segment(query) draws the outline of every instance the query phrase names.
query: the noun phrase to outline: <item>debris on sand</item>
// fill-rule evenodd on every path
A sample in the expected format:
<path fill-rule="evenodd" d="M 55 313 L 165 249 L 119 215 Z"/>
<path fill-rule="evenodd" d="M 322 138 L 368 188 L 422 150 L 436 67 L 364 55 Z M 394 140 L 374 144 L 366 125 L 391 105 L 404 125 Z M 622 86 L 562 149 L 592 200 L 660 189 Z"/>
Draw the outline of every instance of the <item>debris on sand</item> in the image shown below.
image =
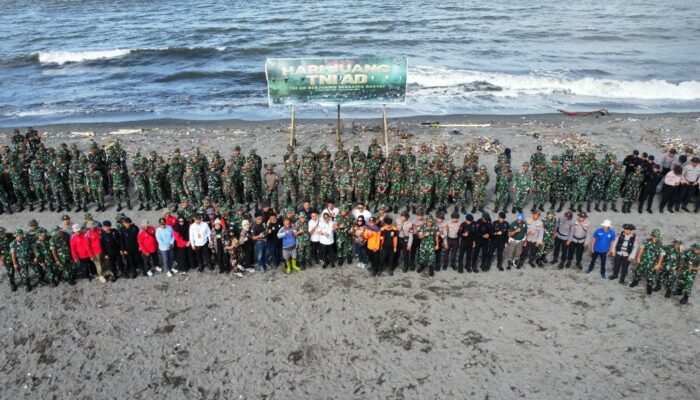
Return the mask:
<path fill-rule="evenodd" d="M 691 143 L 686 141 L 681 137 L 674 137 L 668 136 L 671 130 L 667 128 L 648 128 L 645 133 L 641 135 L 640 140 L 649 143 L 669 152 L 670 149 L 675 149 L 680 153 L 690 152 L 692 154 L 700 154 L 700 143 L 696 142 Z"/>
<path fill-rule="evenodd" d="M 90 131 L 75 131 L 70 133 L 70 135 L 73 137 L 90 137 L 95 136 L 95 133 Z"/>

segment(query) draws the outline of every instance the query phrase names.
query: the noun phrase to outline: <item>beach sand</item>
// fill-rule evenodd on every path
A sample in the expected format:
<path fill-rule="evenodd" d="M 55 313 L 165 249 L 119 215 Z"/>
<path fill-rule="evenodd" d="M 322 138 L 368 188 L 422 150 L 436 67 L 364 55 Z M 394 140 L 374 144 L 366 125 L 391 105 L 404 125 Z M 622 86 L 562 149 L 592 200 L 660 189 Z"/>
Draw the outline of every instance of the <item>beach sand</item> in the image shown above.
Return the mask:
<path fill-rule="evenodd" d="M 441 272 L 432 278 L 412 272 L 372 278 L 367 271 L 348 265 L 330 270 L 315 268 L 288 276 L 281 270 L 238 278 L 209 271 L 120 281 L 110 284 L 82 281 L 74 286 L 40 287 L 31 293 L 10 293 L 5 274 L 0 279 L 0 329 L 3 345 L 0 354 L 2 398 L 63 399 L 316 399 L 347 398 L 428 399 L 459 398 L 611 399 L 628 398 L 698 399 L 697 373 L 700 362 L 700 316 L 697 290 L 686 307 L 657 293 L 647 296 L 642 285 L 633 289 L 574 269 L 557 270 L 555 266 L 476 274 Z M 465 146 L 477 135 L 489 137 L 483 143 L 497 141 L 513 149 L 514 166 L 528 160 L 536 145 L 541 143 L 547 156 L 563 152 L 562 140 L 574 140 L 582 146 L 616 153 L 619 159 L 635 148 L 663 157 L 660 142 L 672 137 L 696 146 L 700 140 L 699 114 L 671 114 L 573 118 L 557 115 L 525 116 L 433 116 L 390 120 L 390 144 L 446 143 L 460 165 Z M 123 123 L 40 126 L 46 144 L 75 143 L 86 149 L 91 138 L 101 143 L 117 139 L 131 152 L 167 152 L 199 146 L 206 152 L 220 150 L 227 159 L 236 144 L 247 151 L 255 146 L 263 159 L 279 162 L 288 142 L 288 121 L 264 122 L 155 120 Z M 697 214 L 638 214 L 633 206 L 633 214 L 591 212 L 591 221 L 595 226 L 608 217 L 617 231 L 624 222 L 635 223 L 641 236 L 661 227 L 665 243 L 680 235 L 689 244 L 700 241 Z M 298 146 L 318 148 L 322 142 L 335 150 L 335 120 L 297 121 Z M 377 120 L 344 120 L 342 139 L 347 149 L 358 143 L 364 151 L 382 123 Z M 26 213 L 0 216 L 0 225 L 10 228 L 25 227 L 31 217 L 47 228 L 60 222 L 58 213 Z M 420 121 L 486 124 L 490 127 L 429 128 Z M 128 212 L 136 222 L 145 217 L 156 223 L 158 212 Z M 107 213 L 92 213 L 97 220 L 114 219 L 116 212 L 110 201 Z M 497 154 L 487 154 L 480 159 L 492 169 Z M 92 138 L 69 132 L 95 132 Z M 139 133 L 111 135 L 121 129 Z M 0 141 L 9 143 L 8 129 Z M 83 215 L 68 213 L 78 222 Z M 490 197 L 495 179 L 491 173 Z"/>

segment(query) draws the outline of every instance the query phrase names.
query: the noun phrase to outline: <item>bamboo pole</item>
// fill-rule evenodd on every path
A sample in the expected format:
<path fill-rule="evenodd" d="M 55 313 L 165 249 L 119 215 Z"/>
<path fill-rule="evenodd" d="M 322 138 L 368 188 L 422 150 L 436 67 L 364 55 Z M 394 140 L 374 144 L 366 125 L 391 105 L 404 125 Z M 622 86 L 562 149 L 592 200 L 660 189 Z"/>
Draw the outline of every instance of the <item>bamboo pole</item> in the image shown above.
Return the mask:
<path fill-rule="evenodd" d="M 389 153 L 388 132 L 387 115 L 386 105 L 383 105 L 383 131 L 384 137 L 385 153 L 385 157 L 389 158 L 388 157 Z"/>
<path fill-rule="evenodd" d="M 340 109 L 340 104 L 338 104 L 337 107 L 337 127 L 336 131 L 337 137 L 337 144 L 340 144 L 341 142 L 341 128 Z"/>
<path fill-rule="evenodd" d="M 291 106 L 291 118 L 290 141 L 290 145 L 295 147 L 296 145 L 295 130 L 295 106 Z"/>

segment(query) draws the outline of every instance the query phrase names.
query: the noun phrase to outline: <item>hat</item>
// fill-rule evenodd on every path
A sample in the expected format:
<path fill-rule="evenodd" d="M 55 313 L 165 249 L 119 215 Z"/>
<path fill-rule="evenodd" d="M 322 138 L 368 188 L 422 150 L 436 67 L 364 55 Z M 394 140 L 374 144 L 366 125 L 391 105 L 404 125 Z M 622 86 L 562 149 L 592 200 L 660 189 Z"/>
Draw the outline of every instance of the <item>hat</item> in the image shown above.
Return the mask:
<path fill-rule="evenodd" d="M 574 217 L 573 216 L 573 212 L 569 210 L 568 210 L 563 214 L 568 218 Z"/>
<path fill-rule="evenodd" d="M 348 212 L 350 211 L 350 207 L 347 205 L 343 205 L 340 207 L 340 211 L 342 212 L 345 211 L 343 212 Z"/>
<path fill-rule="evenodd" d="M 161 225 L 165 225 L 166 224 L 166 220 L 164 218 L 160 218 L 159 220 L 159 224 Z"/>
<path fill-rule="evenodd" d="M 78 233 L 76 232 L 80 232 L 82 228 L 81 229 L 81 225 L 76 223 L 72 225 L 72 231 Z"/>
<path fill-rule="evenodd" d="M 24 235 L 24 231 L 20 228 L 18 228 L 14 231 L 14 235 L 18 236 L 19 235 Z"/>
<path fill-rule="evenodd" d="M 538 150 L 542 150 L 542 146 L 541 145 L 537 145 L 536 149 Z"/>
<path fill-rule="evenodd" d="M 106 227 L 111 227 L 112 225 L 110 221 L 108 220 L 106 220 L 102 222 L 102 225 Z"/>
<path fill-rule="evenodd" d="M 610 227 L 611 225 L 611 221 L 606 219 L 607 220 L 604 220 L 601 224 L 601 226 L 606 227 Z"/>
<path fill-rule="evenodd" d="M 38 225 L 38 222 L 34 219 L 33 219 L 29 221 L 28 226 L 31 226 L 29 227 L 36 225 Z"/>
<path fill-rule="evenodd" d="M 403 211 L 400 215 L 407 218 L 409 217 L 409 213 L 407 211 Z"/>
<path fill-rule="evenodd" d="M 149 224 L 149 223 L 148 219 L 143 219 L 141 222 L 141 226 L 148 226 Z"/>
<path fill-rule="evenodd" d="M 84 219 L 91 219 L 93 218 L 91 214 L 92 213 L 87 212 L 89 213 L 85 213 L 84 215 Z"/>
<path fill-rule="evenodd" d="M 628 223 L 624 224 L 622 225 L 624 226 L 622 226 L 624 230 L 636 230 L 636 229 L 635 225 Z"/>
<path fill-rule="evenodd" d="M 467 214 L 466 216 L 466 220 L 469 221 L 473 221 L 474 219 L 473 215 L 471 214 Z"/>
<path fill-rule="evenodd" d="M 694 157 L 692 157 L 690 161 L 693 163 L 700 163 L 700 158 L 696 156 Z"/>
<path fill-rule="evenodd" d="M 42 235 L 46 235 L 47 233 L 46 229 L 42 228 L 40 228 L 37 230 L 37 234 L 38 236 Z"/>
<path fill-rule="evenodd" d="M 579 212 L 577 216 L 580 218 L 587 218 L 588 216 L 586 212 Z"/>
<path fill-rule="evenodd" d="M 502 211 L 498 213 L 499 218 L 501 218 L 505 219 L 506 217 L 506 213 Z"/>
<path fill-rule="evenodd" d="M 2 227 L 0 227 L 0 234 L 5 234 L 6 232 L 6 228 Z"/>
<path fill-rule="evenodd" d="M 693 244 L 690 248 L 691 251 L 695 251 L 700 250 L 700 244 L 696 243 L 697 244 Z"/>
<path fill-rule="evenodd" d="M 428 217 L 427 215 L 426 222 L 433 222 L 434 224 L 435 220 L 434 222 L 434 217 L 431 215 L 429 215 Z"/>
<path fill-rule="evenodd" d="M 70 220 L 70 217 L 67 215 L 63 215 L 62 218 L 63 221 L 68 220 Z"/>
<path fill-rule="evenodd" d="M 661 234 L 660 230 L 655 228 L 655 229 L 652 230 L 651 235 L 653 237 L 659 238 L 659 239 L 663 237 L 662 232 Z"/>
<path fill-rule="evenodd" d="M 307 216 L 306 212 L 303 211 L 299 213 L 298 216 L 300 218 L 307 218 Z"/>
<path fill-rule="evenodd" d="M 673 243 L 676 244 L 683 244 L 683 239 L 681 238 L 677 238 L 673 240 Z"/>
<path fill-rule="evenodd" d="M 524 214 L 522 213 L 517 213 L 516 218 L 518 220 L 524 220 L 525 218 Z"/>

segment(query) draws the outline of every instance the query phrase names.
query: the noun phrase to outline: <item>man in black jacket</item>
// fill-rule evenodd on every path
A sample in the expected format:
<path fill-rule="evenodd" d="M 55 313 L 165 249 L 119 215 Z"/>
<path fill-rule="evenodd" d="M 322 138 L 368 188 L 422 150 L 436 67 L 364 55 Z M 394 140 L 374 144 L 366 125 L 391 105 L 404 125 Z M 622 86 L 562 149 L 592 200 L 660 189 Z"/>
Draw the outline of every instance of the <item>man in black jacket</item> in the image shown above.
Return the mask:
<path fill-rule="evenodd" d="M 102 223 L 102 231 L 100 237 L 100 241 L 102 252 L 102 265 L 104 270 L 110 270 L 112 273 L 112 282 L 116 281 L 118 275 L 126 276 L 127 272 L 120 253 L 120 236 L 118 230 L 112 229 L 112 225 L 110 221 L 107 220 Z"/>
<path fill-rule="evenodd" d="M 472 214 L 467 214 L 466 221 L 461 224 L 458 233 L 460 240 L 459 245 L 460 249 L 459 251 L 458 272 L 463 274 L 463 268 L 466 268 L 467 272 L 472 272 L 472 256 L 476 238 L 475 229 L 474 218 Z"/>
<path fill-rule="evenodd" d="M 137 277 L 137 268 L 141 268 L 141 259 L 137 237 L 140 229 L 134 225 L 129 217 L 123 219 L 122 227 L 120 230 L 120 247 L 121 255 L 126 259 L 127 267 L 129 273 L 124 275 L 125 277 L 130 276 L 132 279 Z"/>
<path fill-rule="evenodd" d="M 483 212 L 482 217 L 475 224 L 476 245 L 472 257 L 472 272 L 479 272 L 478 269 L 477 262 L 481 253 L 481 264 L 480 266 L 482 271 L 486 271 L 489 260 L 489 247 L 492 230 L 490 216 L 487 212 Z"/>
<path fill-rule="evenodd" d="M 638 212 L 642 214 L 645 202 L 647 203 L 646 211 L 651 214 L 652 212 L 652 203 L 658 186 L 664 176 L 664 175 L 659 164 L 654 164 L 652 169 L 645 171 L 645 174 L 641 192 L 640 193 Z"/>
<path fill-rule="evenodd" d="M 490 267 L 490 263 L 495 252 L 497 259 L 497 268 L 501 271 L 505 271 L 502 265 L 503 259 L 503 252 L 508 241 L 508 233 L 511 225 L 505 220 L 506 213 L 502 211 L 498 215 L 498 219 L 492 223 L 492 237 L 490 243 L 487 271 Z"/>

